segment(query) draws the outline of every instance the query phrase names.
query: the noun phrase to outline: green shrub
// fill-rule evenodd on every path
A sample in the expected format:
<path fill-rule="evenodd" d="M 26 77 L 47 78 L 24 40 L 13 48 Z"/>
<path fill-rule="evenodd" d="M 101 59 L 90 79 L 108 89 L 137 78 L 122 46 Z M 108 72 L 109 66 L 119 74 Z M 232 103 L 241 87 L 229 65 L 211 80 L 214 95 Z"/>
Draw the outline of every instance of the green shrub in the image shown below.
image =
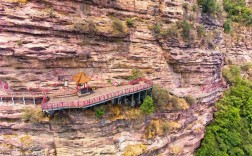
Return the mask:
<path fill-rule="evenodd" d="M 161 24 L 157 23 L 156 22 L 153 26 L 153 29 L 154 33 L 155 33 L 159 35 L 161 32 L 162 28 Z"/>
<path fill-rule="evenodd" d="M 105 113 L 105 108 L 102 106 L 100 106 L 100 107 L 96 109 L 95 114 L 96 117 L 99 118 L 103 117 L 103 116 Z"/>
<path fill-rule="evenodd" d="M 193 96 L 189 95 L 188 94 L 185 98 L 185 100 L 190 106 L 196 104 L 197 102 L 197 101 Z"/>
<path fill-rule="evenodd" d="M 126 21 L 127 26 L 130 27 L 134 27 L 135 23 L 135 19 L 133 18 L 127 18 Z"/>
<path fill-rule="evenodd" d="M 233 21 L 245 24 L 246 25 L 252 25 L 252 8 L 248 6 L 246 6 L 246 2 L 243 0 L 239 1 L 233 0 L 224 0 L 223 3 L 225 11 L 228 13 L 228 17 L 232 19 L 232 21 Z"/>
<path fill-rule="evenodd" d="M 126 31 L 124 25 L 122 21 L 116 18 L 113 20 L 113 32 L 116 34 L 121 35 L 125 35 L 126 33 Z"/>
<path fill-rule="evenodd" d="M 156 85 L 153 86 L 152 94 L 154 103 L 158 106 L 158 108 L 163 109 L 167 108 L 166 107 L 169 103 L 169 94 L 167 90 L 160 87 Z"/>
<path fill-rule="evenodd" d="M 215 14 L 219 12 L 220 10 L 220 6 L 216 0 L 198 0 L 198 4 L 202 6 L 202 11 L 205 13 L 211 14 Z"/>
<path fill-rule="evenodd" d="M 146 115 L 150 115 L 150 114 L 154 113 L 155 109 L 155 104 L 154 106 L 153 101 L 151 97 L 149 96 L 148 96 L 143 100 L 145 101 L 141 104 L 140 109 L 142 113 Z"/>
<path fill-rule="evenodd" d="M 177 24 L 177 27 L 182 29 L 181 34 L 182 38 L 185 40 L 189 40 L 190 38 L 190 34 L 192 27 L 192 25 L 186 20 L 181 20 L 183 21 L 179 21 Z"/>
<path fill-rule="evenodd" d="M 205 30 L 204 26 L 200 25 L 198 26 L 196 26 L 197 32 L 198 39 L 199 38 L 203 38 L 201 37 L 205 36 Z"/>
<path fill-rule="evenodd" d="M 131 77 L 130 75 L 128 79 L 130 80 L 133 80 L 139 78 L 143 76 L 143 74 L 139 69 L 133 68 L 131 72 Z"/>
<path fill-rule="evenodd" d="M 231 19 L 227 19 L 224 24 L 223 26 L 224 28 L 224 32 L 227 33 L 231 33 L 232 28 L 231 23 Z"/>

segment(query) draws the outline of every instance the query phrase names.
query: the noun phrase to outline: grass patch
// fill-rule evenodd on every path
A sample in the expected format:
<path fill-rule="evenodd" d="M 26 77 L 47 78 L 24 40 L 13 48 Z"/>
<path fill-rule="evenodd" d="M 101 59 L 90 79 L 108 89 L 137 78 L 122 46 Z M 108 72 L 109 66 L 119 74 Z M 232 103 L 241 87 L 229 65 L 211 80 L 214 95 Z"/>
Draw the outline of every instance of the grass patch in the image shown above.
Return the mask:
<path fill-rule="evenodd" d="M 26 108 L 22 110 L 22 119 L 29 122 L 34 123 L 40 123 L 46 121 L 48 121 L 48 119 L 45 115 L 40 108 Z"/>
<path fill-rule="evenodd" d="M 113 21 L 113 26 L 112 24 L 113 29 L 113 33 L 117 35 L 123 36 L 127 33 L 126 28 L 124 24 L 120 19 L 116 18 L 114 18 Z"/>
<path fill-rule="evenodd" d="M 143 144 L 139 144 L 135 145 L 127 145 L 124 151 L 124 152 L 123 156 L 137 156 L 142 154 L 147 150 L 147 146 Z"/>
<path fill-rule="evenodd" d="M 130 28 L 135 26 L 135 19 L 133 18 L 127 18 L 126 21 L 127 26 L 130 27 Z"/>
<path fill-rule="evenodd" d="M 224 26 L 224 32 L 229 34 L 229 32 L 230 34 L 232 30 L 231 19 L 227 19 L 224 23 L 223 28 Z"/>

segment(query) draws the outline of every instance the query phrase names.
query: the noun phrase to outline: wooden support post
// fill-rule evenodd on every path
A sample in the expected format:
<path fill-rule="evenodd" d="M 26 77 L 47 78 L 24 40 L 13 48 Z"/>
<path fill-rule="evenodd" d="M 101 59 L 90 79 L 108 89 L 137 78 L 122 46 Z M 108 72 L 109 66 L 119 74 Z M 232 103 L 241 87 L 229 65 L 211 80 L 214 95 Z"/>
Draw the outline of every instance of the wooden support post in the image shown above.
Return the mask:
<path fill-rule="evenodd" d="M 131 106 L 135 106 L 134 94 L 132 94 L 131 97 Z"/>
<path fill-rule="evenodd" d="M 23 102 L 24 106 L 26 104 L 25 100 L 25 97 L 23 97 Z"/>
<path fill-rule="evenodd" d="M 141 97 L 140 99 L 141 93 L 139 91 L 138 96 L 138 104 L 141 104 Z"/>
<path fill-rule="evenodd" d="M 33 103 L 36 107 L 35 99 L 33 96 Z"/>
<path fill-rule="evenodd" d="M 15 102 L 13 96 L 12 97 L 12 104 L 15 105 Z"/>
<path fill-rule="evenodd" d="M 152 97 L 152 89 L 150 89 L 150 97 Z"/>

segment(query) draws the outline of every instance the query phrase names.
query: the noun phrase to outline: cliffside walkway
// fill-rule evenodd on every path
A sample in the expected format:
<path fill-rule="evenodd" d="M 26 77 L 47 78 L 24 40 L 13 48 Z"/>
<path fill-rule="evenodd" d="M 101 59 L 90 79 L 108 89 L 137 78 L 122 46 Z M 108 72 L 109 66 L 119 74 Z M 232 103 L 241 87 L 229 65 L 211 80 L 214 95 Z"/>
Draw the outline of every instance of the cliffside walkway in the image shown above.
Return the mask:
<path fill-rule="evenodd" d="M 116 86 L 104 88 L 97 89 L 94 93 L 81 97 L 77 96 L 77 95 L 66 97 L 53 97 L 47 102 L 42 102 L 41 105 L 43 111 L 47 113 L 52 114 L 55 112 L 53 111 L 68 109 L 85 108 L 101 104 L 110 101 L 113 103 L 130 103 L 131 105 L 140 104 L 143 100 L 148 94 L 151 95 L 151 91 L 153 86 L 152 82 L 140 81 L 138 84 L 132 85 Z"/>
<path fill-rule="evenodd" d="M 15 102 L 16 101 L 21 99 L 22 100 L 25 105 L 27 103 L 25 102 L 32 100 L 34 105 L 36 104 L 36 100 L 38 99 L 42 99 L 45 95 L 47 93 L 39 92 L 0 92 L 0 104 L 4 103 L 4 101 L 11 101 L 14 106 Z"/>

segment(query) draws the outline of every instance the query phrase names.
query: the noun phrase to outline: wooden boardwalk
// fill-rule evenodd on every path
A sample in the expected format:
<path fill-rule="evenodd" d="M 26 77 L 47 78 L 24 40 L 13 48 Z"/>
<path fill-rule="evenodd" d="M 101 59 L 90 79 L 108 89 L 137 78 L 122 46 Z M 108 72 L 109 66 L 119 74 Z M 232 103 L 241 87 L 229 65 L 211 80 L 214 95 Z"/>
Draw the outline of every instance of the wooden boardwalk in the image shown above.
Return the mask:
<path fill-rule="evenodd" d="M 104 88 L 102 88 L 95 90 L 95 92 L 85 96 L 81 97 L 77 96 L 78 95 L 66 97 L 53 97 L 47 102 L 41 104 L 42 110 L 46 112 L 50 112 L 51 111 L 67 109 L 80 108 L 85 108 L 100 104 L 109 101 L 138 93 L 152 89 L 153 85 L 152 83 L 141 82 L 138 84 L 132 85 L 116 86 Z"/>

